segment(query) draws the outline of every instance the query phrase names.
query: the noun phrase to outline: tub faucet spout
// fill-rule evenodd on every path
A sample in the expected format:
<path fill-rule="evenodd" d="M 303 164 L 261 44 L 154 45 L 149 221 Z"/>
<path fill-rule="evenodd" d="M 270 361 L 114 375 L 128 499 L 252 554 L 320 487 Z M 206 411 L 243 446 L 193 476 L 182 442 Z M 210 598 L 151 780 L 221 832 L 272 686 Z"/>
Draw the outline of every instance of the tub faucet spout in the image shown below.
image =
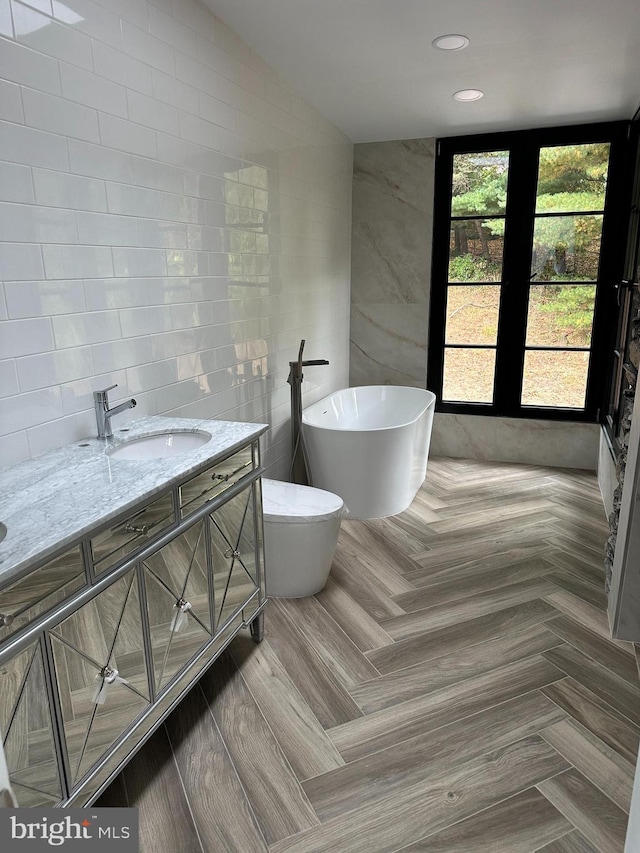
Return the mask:
<path fill-rule="evenodd" d="M 296 382 L 301 383 L 303 378 L 302 367 L 313 366 L 328 365 L 330 361 L 323 359 L 319 359 L 317 360 L 307 360 L 303 361 L 301 360 L 289 362 L 290 368 L 289 376 L 287 381 L 291 386 Z"/>
<path fill-rule="evenodd" d="M 137 401 L 133 398 L 113 408 L 109 408 L 108 396 L 108 392 L 117 387 L 117 383 L 107 388 L 97 391 L 93 393 L 97 425 L 98 438 L 109 438 L 113 436 L 111 425 L 111 417 L 137 405 Z"/>
<path fill-rule="evenodd" d="M 297 361 L 289 361 L 290 370 L 287 382 L 293 387 L 295 382 L 301 383 L 303 378 L 302 369 L 303 367 L 329 365 L 329 361 L 325 359 L 306 360 L 302 360 L 302 355 L 305 343 L 304 338 L 301 342 Z"/>

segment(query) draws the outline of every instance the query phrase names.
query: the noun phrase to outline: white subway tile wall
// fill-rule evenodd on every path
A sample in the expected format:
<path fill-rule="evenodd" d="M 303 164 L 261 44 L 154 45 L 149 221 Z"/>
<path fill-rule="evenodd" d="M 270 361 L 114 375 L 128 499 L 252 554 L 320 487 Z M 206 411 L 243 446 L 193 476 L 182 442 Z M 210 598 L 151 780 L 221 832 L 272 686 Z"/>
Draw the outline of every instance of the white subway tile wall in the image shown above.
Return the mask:
<path fill-rule="evenodd" d="M 330 359 L 330 365 L 305 371 L 304 398 L 308 404 L 348 383 L 352 146 L 348 139 L 303 100 L 199 0 L 0 0 L 0 466 L 7 466 L 95 432 L 91 391 L 118 382 L 113 403 L 135 394 L 139 406 L 119 416 L 116 428 L 143 413 L 268 422 L 264 459 L 274 477 L 286 474 L 289 450 L 288 361 L 296 359 L 300 338 L 307 339 L 305 357 Z"/>

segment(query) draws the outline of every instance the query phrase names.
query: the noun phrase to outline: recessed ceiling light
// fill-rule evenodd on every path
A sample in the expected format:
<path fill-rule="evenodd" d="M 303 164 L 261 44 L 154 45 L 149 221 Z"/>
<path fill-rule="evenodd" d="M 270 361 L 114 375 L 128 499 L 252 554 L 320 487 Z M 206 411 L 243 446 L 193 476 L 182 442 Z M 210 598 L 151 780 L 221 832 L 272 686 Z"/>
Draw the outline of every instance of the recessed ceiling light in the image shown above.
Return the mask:
<path fill-rule="evenodd" d="M 459 34 L 445 34 L 433 40 L 432 45 L 436 48 L 442 50 L 458 50 L 467 47 L 470 43 L 468 38 L 466 36 Z"/>
<path fill-rule="evenodd" d="M 478 100 L 482 98 L 484 94 L 481 90 L 473 89 L 465 89 L 457 91 L 453 94 L 453 98 L 458 101 L 463 102 L 470 102 Z"/>

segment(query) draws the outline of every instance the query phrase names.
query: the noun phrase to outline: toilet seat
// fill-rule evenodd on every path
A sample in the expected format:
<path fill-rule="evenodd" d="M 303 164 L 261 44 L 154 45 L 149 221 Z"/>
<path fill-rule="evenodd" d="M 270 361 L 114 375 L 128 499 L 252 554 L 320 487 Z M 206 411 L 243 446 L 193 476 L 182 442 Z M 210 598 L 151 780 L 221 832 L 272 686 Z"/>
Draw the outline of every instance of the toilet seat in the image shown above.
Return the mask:
<path fill-rule="evenodd" d="M 316 488 L 287 482 L 262 478 L 263 498 L 263 514 L 265 521 L 280 523 L 302 523 L 327 520 L 333 518 L 342 517 L 344 504 L 342 498 L 330 492 Z"/>

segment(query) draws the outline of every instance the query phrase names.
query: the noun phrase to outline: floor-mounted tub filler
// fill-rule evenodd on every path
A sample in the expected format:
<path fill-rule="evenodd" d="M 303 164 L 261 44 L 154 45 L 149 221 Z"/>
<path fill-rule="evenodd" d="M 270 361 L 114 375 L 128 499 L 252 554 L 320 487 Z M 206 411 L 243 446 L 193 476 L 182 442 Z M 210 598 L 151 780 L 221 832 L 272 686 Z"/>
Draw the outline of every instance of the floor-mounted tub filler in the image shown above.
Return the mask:
<path fill-rule="evenodd" d="M 335 392 L 304 410 L 302 420 L 313 485 L 338 495 L 344 500 L 347 517 L 354 518 L 374 518 L 395 515 L 409 506 L 425 478 L 436 396 L 430 391 L 413 387 L 376 385 L 350 388 Z"/>

